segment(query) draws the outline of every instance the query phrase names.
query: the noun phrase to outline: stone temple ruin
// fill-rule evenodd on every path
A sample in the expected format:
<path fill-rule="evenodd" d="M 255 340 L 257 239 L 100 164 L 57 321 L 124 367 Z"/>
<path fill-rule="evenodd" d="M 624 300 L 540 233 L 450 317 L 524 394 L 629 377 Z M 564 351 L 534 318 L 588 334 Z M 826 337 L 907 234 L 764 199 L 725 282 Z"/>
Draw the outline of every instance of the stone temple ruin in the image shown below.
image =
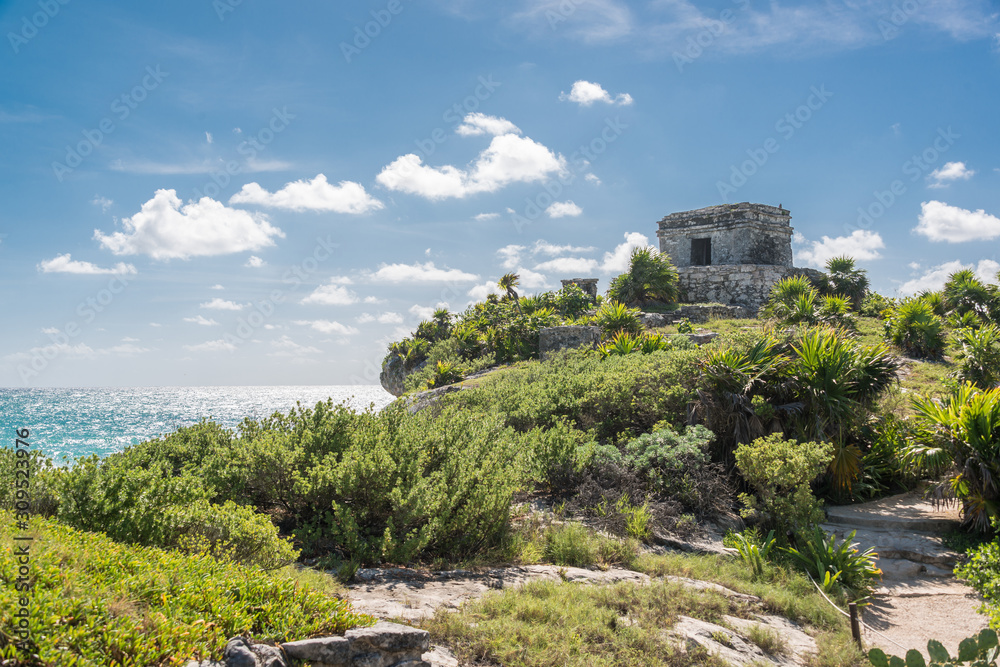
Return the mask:
<path fill-rule="evenodd" d="M 789 211 L 779 207 L 743 202 L 669 214 L 658 222 L 658 235 L 661 252 L 667 254 L 678 269 L 682 301 L 690 303 L 710 302 L 742 306 L 756 311 L 766 300 L 772 285 L 787 276 L 816 274 L 814 270 L 793 268 L 791 241 L 793 230 Z"/>

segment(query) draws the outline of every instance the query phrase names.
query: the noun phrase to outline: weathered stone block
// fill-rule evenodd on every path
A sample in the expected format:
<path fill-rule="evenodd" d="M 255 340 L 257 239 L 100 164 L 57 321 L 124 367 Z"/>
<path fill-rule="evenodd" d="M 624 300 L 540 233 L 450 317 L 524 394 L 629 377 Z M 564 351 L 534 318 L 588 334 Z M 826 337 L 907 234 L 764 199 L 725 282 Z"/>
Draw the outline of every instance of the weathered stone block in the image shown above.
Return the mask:
<path fill-rule="evenodd" d="M 539 354 L 544 359 L 547 354 L 564 349 L 585 347 L 594 348 L 600 340 L 600 331 L 598 327 L 582 326 L 563 326 L 544 328 L 539 333 Z"/>

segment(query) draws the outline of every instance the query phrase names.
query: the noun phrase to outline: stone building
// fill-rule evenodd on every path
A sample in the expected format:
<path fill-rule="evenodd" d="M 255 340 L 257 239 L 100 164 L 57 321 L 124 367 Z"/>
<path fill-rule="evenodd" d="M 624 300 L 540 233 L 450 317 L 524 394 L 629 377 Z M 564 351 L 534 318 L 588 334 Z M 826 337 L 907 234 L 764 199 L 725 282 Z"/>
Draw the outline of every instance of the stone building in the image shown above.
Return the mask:
<path fill-rule="evenodd" d="M 786 276 L 816 274 L 812 269 L 797 269 L 793 267 L 791 241 L 793 230 L 789 211 L 779 207 L 743 202 L 669 214 L 658 222 L 658 235 L 661 252 L 668 254 L 678 270 L 683 301 L 691 303 L 711 302 L 744 306 L 756 311 L 765 301 L 772 285 Z"/>
<path fill-rule="evenodd" d="M 565 279 L 561 280 L 562 287 L 565 288 L 569 285 L 574 284 L 580 287 L 583 292 L 587 294 L 592 298 L 596 299 L 598 295 L 598 279 L 594 278 L 575 278 L 573 279 Z"/>

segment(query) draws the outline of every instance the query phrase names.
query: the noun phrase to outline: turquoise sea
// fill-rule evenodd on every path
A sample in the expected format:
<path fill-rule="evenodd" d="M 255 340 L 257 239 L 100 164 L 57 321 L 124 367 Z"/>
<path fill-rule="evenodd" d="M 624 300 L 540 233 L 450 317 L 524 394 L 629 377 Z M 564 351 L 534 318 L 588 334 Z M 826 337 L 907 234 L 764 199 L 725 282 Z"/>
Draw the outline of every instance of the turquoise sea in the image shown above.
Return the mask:
<path fill-rule="evenodd" d="M 395 398 L 378 386 L 352 385 L 348 386 L 249 386 L 96 388 L 0 388 L 0 446 L 13 448 L 16 429 L 29 428 L 32 449 L 39 449 L 55 461 L 62 462 L 81 455 L 96 454 L 104 456 L 145 440 L 207 418 L 233 429 L 245 418 L 262 418 L 277 411 L 286 412 L 298 402 L 309 407 L 330 397 L 335 404 L 345 402 L 356 410 L 363 410 L 372 404 L 379 410 Z"/>

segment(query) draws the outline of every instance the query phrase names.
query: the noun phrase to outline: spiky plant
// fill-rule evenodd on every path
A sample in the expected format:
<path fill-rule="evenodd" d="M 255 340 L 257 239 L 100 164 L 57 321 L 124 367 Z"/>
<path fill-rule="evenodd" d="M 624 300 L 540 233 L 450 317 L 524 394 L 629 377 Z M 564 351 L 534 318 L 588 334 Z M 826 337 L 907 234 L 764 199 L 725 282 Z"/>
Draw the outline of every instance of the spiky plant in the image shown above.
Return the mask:
<path fill-rule="evenodd" d="M 868 292 L 869 283 L 866 271 L 856 268 L 854 259 L 848 256 L 838 256 L 827 261 L 826 266 L 827 272 L 820 281 L 820 293 L 827 296 L 842 296 L 849 300 L 852 310 L 858 310 Z"/>
<path fill-rule="evenodd" d="M 976 329 L 968 328 L 958 329 L 954 334 L 954 340 L 960 348 L 955 357 L 961 366 L 955 375 L 960 382 L 969 382 L 983 389 L 990 389 L 1000 384 L 1000 326 L 989 324 Z"/>
<path fill-rule="evenodd" d="M 640 308 L 648 305 L 674 303 L 678 297 L 678 273 L 667 255 L 648 247 L 632 249 L 628 271 L 613 279 L 608 290 L 609 299 L 631 306 Z"/>
<path fill-rule="evenodd" d="M 887 339 L 902 350 L 907 355 L 919 358 L 938 358 L 942 352 L 945 344 L 943 321 L 923 297 L 906 301 L 897 308 L 886 322 L 885 329 Z"/>

